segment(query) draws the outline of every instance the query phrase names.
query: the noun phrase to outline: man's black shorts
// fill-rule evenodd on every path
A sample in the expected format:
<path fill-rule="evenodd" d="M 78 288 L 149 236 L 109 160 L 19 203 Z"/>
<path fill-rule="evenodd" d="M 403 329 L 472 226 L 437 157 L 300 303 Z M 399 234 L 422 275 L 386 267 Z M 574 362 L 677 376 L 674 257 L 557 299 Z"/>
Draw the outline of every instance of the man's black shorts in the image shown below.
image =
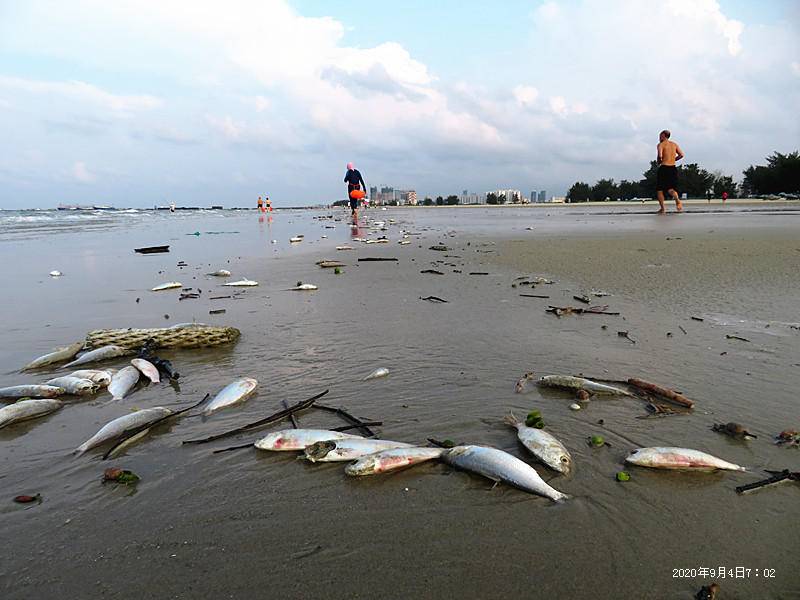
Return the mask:
<path fill-rule="evenodd" d="M 358 200 L 351 198 L 349 201 L 350 206 L 351 210 L 356 210 L 358 206 Z"/>
<path fill-rule="evenodd" d="M 657 174 L 656 191 L 664 191 L 673 190 L 677 191 L 678 181 L 678 172 L 676 166 L 667 166 L 663 165 L 658 168 Z"/>

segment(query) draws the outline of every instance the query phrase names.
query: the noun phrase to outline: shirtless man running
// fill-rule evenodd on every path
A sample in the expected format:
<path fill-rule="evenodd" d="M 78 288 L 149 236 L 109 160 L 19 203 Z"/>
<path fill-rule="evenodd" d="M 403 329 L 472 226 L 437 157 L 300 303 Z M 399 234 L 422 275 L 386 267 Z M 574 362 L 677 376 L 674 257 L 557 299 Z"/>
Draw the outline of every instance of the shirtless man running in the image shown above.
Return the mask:
<path fill-rule="evenodd" d="M 656 191 L 657 189 L 657 199 L 660 205 L 660 209 L 657 214 L 665 214 L 664 195 L 665 190 L 675 201 L 677 212 L 682 212 L 682 205 L 677 190 L 677 169 L 676 162 L 684 157 L 684 155 L 679 145 L 669 139 L 671 134 L 669 130 L 663 130 L 659 136 L 659 143 L 657 147 L 657 158 L 658 166 Z"/>

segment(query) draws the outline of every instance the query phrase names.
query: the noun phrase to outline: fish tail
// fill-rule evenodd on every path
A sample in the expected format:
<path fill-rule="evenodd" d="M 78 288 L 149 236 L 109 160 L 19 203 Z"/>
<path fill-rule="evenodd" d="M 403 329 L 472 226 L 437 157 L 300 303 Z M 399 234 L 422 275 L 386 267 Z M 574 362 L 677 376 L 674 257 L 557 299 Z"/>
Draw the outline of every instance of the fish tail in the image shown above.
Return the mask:
<path fill-rule="evenodd" d="M 504 422 L 509 425 L 516 428 L 517 427 L 522 423 L 516 418 L 514 414 L 510 410 L 509 414 L 504 417 Z"/>

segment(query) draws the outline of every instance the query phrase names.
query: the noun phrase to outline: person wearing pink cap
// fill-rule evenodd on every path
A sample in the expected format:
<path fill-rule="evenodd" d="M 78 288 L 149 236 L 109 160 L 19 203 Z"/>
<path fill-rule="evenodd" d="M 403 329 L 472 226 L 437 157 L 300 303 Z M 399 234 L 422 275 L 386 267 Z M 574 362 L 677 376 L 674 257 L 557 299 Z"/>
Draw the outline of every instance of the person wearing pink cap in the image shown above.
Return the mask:
<path fill-rule="evenodd" d="M 344 180 L 348 186 L 348 197 L 352 216 L 357 219 L 357 209 L 360 199 L 365 197 L 366 185 L 360 172 L 354 166 L 350 161 L 347 165 L 347 171 Z M 364 191 L 362 192 L 362 186 Z"/>

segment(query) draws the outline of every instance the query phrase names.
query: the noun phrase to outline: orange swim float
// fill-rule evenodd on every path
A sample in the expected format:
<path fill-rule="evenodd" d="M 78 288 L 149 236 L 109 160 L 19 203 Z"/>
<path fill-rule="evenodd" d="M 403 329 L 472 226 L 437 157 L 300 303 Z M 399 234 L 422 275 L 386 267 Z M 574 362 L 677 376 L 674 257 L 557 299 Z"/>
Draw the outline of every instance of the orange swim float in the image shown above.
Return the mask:
<path fill-rule="evenodd" d="M 358 190 L 352 190 L 349 194 L 351 198 L 355 200 L 359 200 L 365 197 L 366 195 L 364 191 L 360 190 L 356 189 Z"/>

